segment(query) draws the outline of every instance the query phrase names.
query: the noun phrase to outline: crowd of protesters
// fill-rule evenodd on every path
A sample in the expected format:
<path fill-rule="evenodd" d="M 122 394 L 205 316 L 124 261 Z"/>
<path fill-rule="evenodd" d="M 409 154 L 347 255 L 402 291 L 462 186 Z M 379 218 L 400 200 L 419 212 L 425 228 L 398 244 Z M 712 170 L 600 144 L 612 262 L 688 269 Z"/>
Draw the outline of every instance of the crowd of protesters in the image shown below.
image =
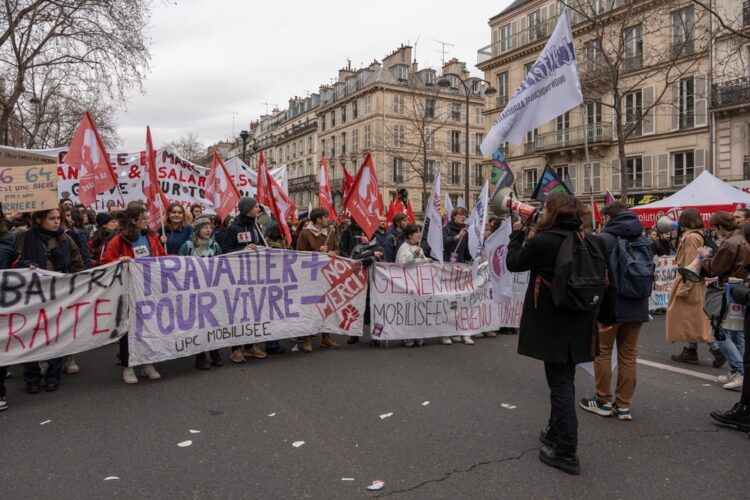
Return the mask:
<path fill-rule="evenodd" d="M 730 410 L 710 413 L 716 421 L 750 432 L 750 388 L 743 377 L 750 361 L 745 342 L 748 320 L 743 330 L 723 328 L 721 321 L 711 321 L 704 309 L 707 290 L 714 286 L 738 304 L 750 303 L 750 286 L 746 281 L 750 267 L 750 210 L 740 208 L 732 214 L 721 211 L 712 215 L 707 229 L 697 209 L 682 210 L 675 229 L 644 228 L 635 214 L 618 201 L 604 207 L 605 224 L 596 231 L 583 223 L 591 214 L 581 202 L 568 194 L 552 193 L 539 220 L 514 221 L 506 264 L 511 272 L 531 272 L 519 329 L 501 328 L 500 333 L 519 334 L 518 353 L 542 360 L 550 392 L 551 412 L 547 427 L 540 435 L 542 462 L 573 474 L 579 473 L 576 407 L 599 416 L 630 420 L 637 378 L 638 341 L 642 325 L 651 320 L 648 297 L 655 277 L 630 271 L 630 265 L 646 268 L 654 256 L 672 256 L 680 269 L 699 259 L 701 279 L 688 281 L 680 272 L 675 278 L 666 310 L 666 340 L 685 344 L 682 351 L 671 356 L 678 363 L 699 364 L 698 346 L 706 343 L 715 369 L 728 365 L 728 373 L 718 378 L 725 389 L 741 391 L 740 401 Z M 197 205 L 187 210 L 180 202 L 168 205 L 159 231 L 149 229 L 148 213 L 142 202 L 132 202 L 122 210 L 112 205 L 98 214 L 65 198 L 58 208 L 28 214 L 0 213 L 0 268 L 31 267 L 69 274 L 125 258 L 171 255 L 207 257 L 265 247 L 287 248 L 278 225 L 272 221 L 264 226 L 258 222 L 264 209 L 252 198 L 240 199 L 235 217 L 222 220 L 207 214 Z M 378 260 L 409 265 L 431 259 L 431 253 L 420 227 L 398 212 L 389 222 L 384 216 L 371 239 L 354 220 L 336 224 L 326 209 L 314 208 L 296 225 L 290 223 L 293 249 L 356 259 L 368 266 Z M 39 363 L 25 363 L 21 369 L 28 394 L 58 390 L 63 372 L 74 375 L 81 369 L 72 355 Z M 588 307 L 577 307 L 569 302 L 578 294 L 585 300 L 584 291 L 568 289 L 568 298 L 560 297 L 560 272 L 577 273 L 564 264 L 572 245 L 585 249 L 592 293 L 598 294 Z M 468 210 L 460 207 L 453 210 L 443 230 L 443 254 L 446 262 L 471 262 L 466 225 Z M 236 365 L 287 351 L 278 341 L 232 347 L 229 360 Z M 129 367 L 127 335 L 120 339 L 118 356 L 125 384 L 137 384 L 140 376 L 154 381 L 162 377 L 154 366 Z M 576 364 L 594 361 L 595 393 L 576 402 L 574 380 Z M 220 349 L 196 355 L 195 368 L 205 370 L 225 364 Z M 0 366 L 0 411 L 8 407 L 4 382 L 9 368 Z M 293 340 L 303 353 L 313 352 L 313 335 Z M 475 344 L 471 335 L 438 339 L 443 344 Z M 339 344 L 328 334 L 321 334 L 320 347 L 339 350 Z M 488 235 L 499 228 L 502 220 L 492 216 L 484 234 Z M 423 346 L 422 339 L 406 339 L 404 347 Z M 616 380 L 613 391 L 611 363 L 616 351 Z M 485 332 L 476 336 L 495 336 L 498 332 Z M 359 337 L 351 336 L 347 343 L 358 343 Z M 369 323 L 369 310 L 365 310 L 365 323 Z"/>

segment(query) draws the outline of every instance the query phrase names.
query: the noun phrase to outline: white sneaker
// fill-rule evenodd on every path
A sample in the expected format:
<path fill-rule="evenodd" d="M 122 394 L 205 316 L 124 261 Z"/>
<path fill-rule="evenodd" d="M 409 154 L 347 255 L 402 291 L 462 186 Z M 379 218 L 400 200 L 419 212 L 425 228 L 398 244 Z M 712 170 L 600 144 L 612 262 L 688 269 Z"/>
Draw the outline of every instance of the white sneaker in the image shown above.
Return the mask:
<path fill-rule="evenodd" d="M 418 339 L 414 341 L 417 346 L 423 346 L 425 342 L 424 341 L 423 339 Z"/>
<path fill-rule="evenodd" d="M 485 333 L 481 332 L 479 333 L 474 335 L 474 337 L 478 338 L 482 338 L 485 337 Z"/>
<path fill-rule="evenodd" d="M 148 364 L 143 366 L 141 370 L 141 375 L 146 377 L 150 380 L 159 380 L 162 376 L 157 372 L 152 364 Z"/>
<path fill-rule="evenodd" d="M 127 384 L 135 384 L 140 383 L 138 379 L 133 368 L 131 367 L 125 367 L 123 371 L 123 381 Z"/>
<path fill-rule="evenodd" d="M 64 359 L 64 369 L 65 373 L 70 374 L 75 374 L 79 373 L 80 369 L 75 360 L 72 356 L 66 356 Z"/>
<path fill-rule="evenodd" d="M 413 347 L 415 344 L 416 343 L 412 340 L 405 340 L 403 343 L 404 346 L 407 347 Z"/>
<path fill-rule="evenodd" d="M 737 372 L 731 372 L 727 375 L 722 375 L 717 377 L 717 381 L 722 384 L 725 384 L 733 380 L 737 374 Z"/>
<path fill-rule="evenodd" d="M 461 342 L 462 340 L 462 336 L 452 336 L 451 339 L 454 342 Z"/>
<path fill-rule="evenodd" d="M 451 345 L 452 343 L 452 341 L 450 337 L 441 337 L 440 342 L 445 345 Z"/>
<path fill-rule="evenodd" d="M 474 345 L 475 343 L 471 336 L 464 336 L 463 339 L 464 344 L 469 345 Z"/>
<path fill-rule="evenodd" d="M 742 387 L 744 379 L 743 375 L 738 374 L 740 373 L 735 373 L 735 377 L 721 387 L 725 388 L 723 389 L 740 391 Z"/>
<path fill-rule="evenodd" d="M 490 332 L 484 332 L 484 336 L 490 338 L 495 337 L 497 336 L 497 332 L 493 331 L 488 331 Z"/>

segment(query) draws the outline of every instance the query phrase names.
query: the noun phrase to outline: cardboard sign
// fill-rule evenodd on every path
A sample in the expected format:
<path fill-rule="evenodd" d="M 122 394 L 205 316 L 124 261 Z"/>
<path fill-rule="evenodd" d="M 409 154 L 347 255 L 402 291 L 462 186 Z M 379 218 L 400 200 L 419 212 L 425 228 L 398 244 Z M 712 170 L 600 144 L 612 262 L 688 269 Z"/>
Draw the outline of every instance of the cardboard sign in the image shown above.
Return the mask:
<path fill-rule="evenodd" d="M 34 165 L 32 166 L 22 166 L 0 167 L 0 200 L 4 212 L 31 212 L 50 209 L 58 207 L 57 192 L 57 171 L 54 165 Z"/>

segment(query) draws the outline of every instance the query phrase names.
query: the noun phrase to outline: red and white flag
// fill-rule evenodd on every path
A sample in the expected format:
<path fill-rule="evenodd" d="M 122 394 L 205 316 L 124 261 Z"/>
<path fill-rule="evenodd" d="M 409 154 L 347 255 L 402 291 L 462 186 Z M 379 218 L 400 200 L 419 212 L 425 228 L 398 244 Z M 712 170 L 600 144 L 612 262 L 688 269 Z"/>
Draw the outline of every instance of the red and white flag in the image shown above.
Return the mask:
<path fill-rule="evenodd" d="M 320 169 L 319 190 L 319 206 L 327 209 L 329 213 L 329 217 L 333 218 L 336 214 L 333 202 L 333 198 L 332 196 L 329 176 L 325 156 L 323 156 Z"/>
<path fill-rule="evenodd" d="M 364 231 L 368 238 L 372 238 L 379 225 L 379 216 L 378 207 L 380 202 L 378 181 L 377 181 L 375 169 L 370 154 L 368 153 L 365 160 L 354 179 L 353 184 L 346 196 L 343 203 L 343 209 L 347 210 Z"/>
<path fill-rule="evenodd" d="M 118 186 L 118 179 L 92 118 L 87 111 L 83 117 L 69 146 L 65 156 L 65 161 L 68 165 L 78 169 L 79 187 L 78 196 L 81 204 L 88 207 L 95 203 L 97 195 L 110 190 Z"/>
<path fill-rule="evenodd" d="M 215 150 L 211 167 L 206 182 L 206 195 L 213 203 L 216 214 L 223 220 L 235 210 L 241 197 L 239 191 L 225 165 Z"/>
<path fill-rule="evenodd" d="M 265 159 L 263 152 L 260 152 L 259 157 L 259 162 L 257 180 L 257 186 L 256 199 L 259 204 L 267 207 L 271 207 L 270 196 L 270 188 L 267 181 L 269 174 Z"/>
<path fill-rule="evenodd" d="M 149 221 L 149 227 L 155 231 L 163 225 L 164 211 L 168 205 L 168 201 L 162 190 L 160 182 L 158 181 L 156 165 L 156 151 L 153 147 L 151 134 L 149 125 L 147 128 L 145 166 L 145 173 L 143 185 L 143 191 L 147 202 Z"/>
<path fill-rule="evenodd" d="M 353 185 L 354 179 L 348 171 L 346 167 L 345 163 L 341 163 L 343 173 L 344 177 L 342 184 L 342 190 L 344 199 L 345 198 Z"/>
<path fill-rule="evenodd" d="M 259 165 L 257 191 L 257 201 L 262 205 L 270 208 L 272 215 L 278 224 L 287 246 L 292 243 L 291 232 L 287 223 L 287 219 L 291 219 L 292 223 L 296 224 L 297 220 L 296 211 L 297 207 L 276 181 L 269 173 L 264 157 L 261 152 L 259 161 Z"/>

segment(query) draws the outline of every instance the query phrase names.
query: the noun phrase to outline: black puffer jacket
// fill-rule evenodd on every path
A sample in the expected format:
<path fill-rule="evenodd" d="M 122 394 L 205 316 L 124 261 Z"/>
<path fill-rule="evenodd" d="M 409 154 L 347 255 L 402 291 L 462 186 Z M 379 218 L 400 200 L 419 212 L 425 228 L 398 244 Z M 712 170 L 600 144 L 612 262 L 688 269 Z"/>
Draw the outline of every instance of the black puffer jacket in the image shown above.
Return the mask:
<path fill-rule="evenodd" d="M 468 245 L 468 232 L 464 237 L 459 240 L 456 237 L 462 229 L 466 228 L 466 224 L 461 224 L 451 221 L 443 229 L 443 240 L 444 248 L 443 257 L 445 262 L 466 262 L 472 260 Z M 455 259 L 452 257 L 455 252 Z"/>

